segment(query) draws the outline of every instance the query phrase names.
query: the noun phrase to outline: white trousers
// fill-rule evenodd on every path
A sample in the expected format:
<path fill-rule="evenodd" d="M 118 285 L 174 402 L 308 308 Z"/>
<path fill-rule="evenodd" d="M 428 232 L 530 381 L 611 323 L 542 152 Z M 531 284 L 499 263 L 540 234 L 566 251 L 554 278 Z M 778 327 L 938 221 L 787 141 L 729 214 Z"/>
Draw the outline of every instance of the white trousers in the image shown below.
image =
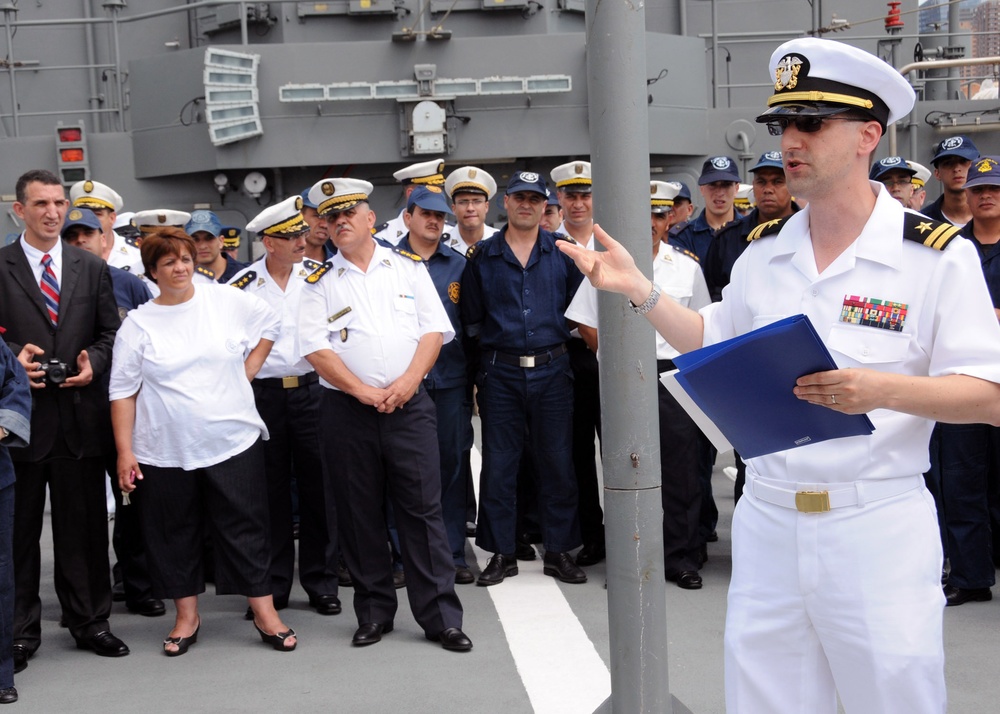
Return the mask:
<path fill-rule="evenodd" d="M 725 634 L 725 682 L 728 714 L 836 714 L 838 692 L 847 714 L 942 714 L 946 709 L 942 621 L 945 602 L 940 581 L 942 551 L 933 499 L 923 487 L 888 499 L 812 514 L 774 505 L 754 498 L 751 475 L 733 517 L 733 567 Z"/>

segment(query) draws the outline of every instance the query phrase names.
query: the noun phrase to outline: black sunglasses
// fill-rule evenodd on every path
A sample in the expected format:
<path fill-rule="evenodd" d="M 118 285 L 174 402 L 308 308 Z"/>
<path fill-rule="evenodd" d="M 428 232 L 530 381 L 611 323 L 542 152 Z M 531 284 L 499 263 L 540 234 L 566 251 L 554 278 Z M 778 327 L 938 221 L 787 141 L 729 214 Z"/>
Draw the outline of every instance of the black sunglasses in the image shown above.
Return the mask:
<path fill-rule="evenodd" d="M 773 136 L 780 136 L 790 125 L 794 125 L 797 130 L 804 133 L 815 133 L 821 130 L 824 121 L 831 121 L 835 120 L 857 122 L 862 122 L 868 120 L 852 117 L 828 116 L 797 116 L 795 117 L 780 117 L 769 120 L 766 124 L 769 134 Z"/>

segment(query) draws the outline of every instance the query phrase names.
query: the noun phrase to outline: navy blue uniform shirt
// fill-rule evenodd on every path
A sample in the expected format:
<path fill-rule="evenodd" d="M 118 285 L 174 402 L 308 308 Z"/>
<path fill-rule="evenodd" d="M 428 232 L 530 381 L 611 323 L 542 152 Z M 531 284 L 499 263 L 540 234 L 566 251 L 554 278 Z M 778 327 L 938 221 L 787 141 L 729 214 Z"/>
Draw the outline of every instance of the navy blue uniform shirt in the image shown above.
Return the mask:
<path fill-rule="evenodd" d="M 708 224 L 704 208 L 696 219 L 688 223 L 684 229 L 675 234 L 668 234 L 668 243 L 675 247 L 683 249 L 696 255 L 703 266 L 704 264 L 715 232 Z M 732 221 L 723 226 L 720 230 L 731 225 L 737 221 Z"/>
<path fill-rule="evenodd" d="M 964 226 L 961 233 L 975 245 L 979 253 L 983 272 L 994 308 L 1000 308 L 1000 243 L 994 244 L 981 244 L 974 238 L 974 219 Z"/>
<path fill-rule="evenodd" d="M 506 240 L 507 224 L 498 233 L 480 242 L 467 264 L 462 280 L 461 311 L 466 334 L 479 337 L 481 349 L 520 355 L 537 354 L 566 342 L 570 337 L 564 313 L 584 277 L 571 260 L 555 247 L 555 235 L 541 229 L 526 266 L 522 266 Z"/>
<path fill-rule="evenodd" d="M 120 316 L 123 320 L 126 313 L 153 298 L 152 294 L 143 281 L 128 271 L 108 265 L 112 282 L 115 301 L 119 309 Z"/>
<path fill-rule="evenodd" d="M 424 264 L 427 268 L 457 337 L 443 345 L 434 366 L 424 380 L 424 384 L 431 389 L 440 389 L 457 387 L 466 385 L 466 357 L 462 338 L 462 324 L 459 304 L 461 295 L 461 282 L 466 262 L 464 257 L 441 242 L 436 251 Z M 415 254 L 407 233 L 399 243 L 398 248 Z"/>

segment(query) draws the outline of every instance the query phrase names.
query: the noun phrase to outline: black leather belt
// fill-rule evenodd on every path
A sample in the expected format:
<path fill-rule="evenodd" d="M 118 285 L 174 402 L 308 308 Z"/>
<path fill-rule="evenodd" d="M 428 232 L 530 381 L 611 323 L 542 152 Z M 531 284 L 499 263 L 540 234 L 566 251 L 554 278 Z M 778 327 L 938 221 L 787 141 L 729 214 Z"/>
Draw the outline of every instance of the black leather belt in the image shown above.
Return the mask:
<path fill-rule="evenodd" d="M 315 372 L 311 372 L 304 375 L 269 378 L 258 378 L 254 379 L 254 383 L 263 387 L 287 389 L 294 389 L 318 382 L 318 376 Z"/>
<path fill-rule="evenodd" d="M 561 356 L 567 353 L 567 345 L 563 343 L 549 350 L 533 355 L 513 355 L 497 351 L 493 353 L 492 361 L 524 368 L 531 368 L 544 365 Z"/>

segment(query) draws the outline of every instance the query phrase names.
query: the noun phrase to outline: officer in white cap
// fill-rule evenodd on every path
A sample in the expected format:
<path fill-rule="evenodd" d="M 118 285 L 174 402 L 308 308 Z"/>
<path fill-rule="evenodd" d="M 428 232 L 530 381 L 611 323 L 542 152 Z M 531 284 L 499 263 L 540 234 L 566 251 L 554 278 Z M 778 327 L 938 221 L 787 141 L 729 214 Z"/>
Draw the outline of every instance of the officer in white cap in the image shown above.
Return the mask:
<path fill-rule="evenodd" d="M 776 90 L 758 120 L 780 137 L 785 171 L 791 191 L 809 202 L 803 210 L 758 236 L 737 262 L 724 298 L 697 313 L 657 298 L 661 290 L 642 275 L 624 248 L 609 238 L 605 254 L 560 244 L 598 287 L 620 291 L 682 352 L 719 342 L 790 315 L 806 313 L 840 368 L 799 377 L 792 392 L 818 409 L 869 416 L 876 428 L 871 435 L 825 441 L 748 459 L 746 487 L 733 521 L 733 564 L 725 634 L 727 711 L 834 714 L 838 697 L 847 712 L 940 713 L 946 710 L 940 574 L 942 552 L 936 516 L 922 478 L 933 421 L 1000 424 L 1000 327 L 990 301 L 974 247 L 952 227 L 903 208 L 880 184 L 868 181 L 869 162 L 887 125 L 910 113 L 916 95 L 903 77 L 881 59 L 843 43 L 804 37 L 783 44 L 772 54 L 769 76 Z"/>
<path fill-rule="evenodd" d="M 600 391 L 596 354 L 587 345 L 578 329 L 574 329 L 567 344 L 573 376 L 573 459 L 578 489 L 578 505 L 581 537 L 583 546 L 576 556 L 577 566 L 590 566 L 602 561 L 606 554 L 603 519 L 596 462 L 595 436 L 600 439 L 601 428 Z M 570 237 L 586 247 L 593 248 L 593 187 L 591 162 L 581 160 L 569 162 L 553 168 L 550 173 L 563 214 L 563 221 L 556 232 Z"/>
<path fill-rule="evenodd" d="M 239 262 L 239 250 L 241 243 L 241 231 L 238 227 L 228 226 L 223 226 L 220 236 L 223 242 L 223 252 L 235 261 Z"/>
<path fill-rule="evenodd" d="M 497 187 L 496 182 L 490 174 L 478 167 L 464 166 L 450 173 L 443 188 L 451 203 L 451 209 L 455 216 L 457 223 L 454 229 L 445 234 L 446 244 L 464 256 L 470 247 L 480 241 L 499 231 L 486 224 L 486 218 L 490 205 L 490 201 L 496 193 Z"/>
<path fill-rule="evenodd" d="M 297 318 L 305 280 L 312 271 L 303 265 L 308 227 L 301 213 L 303 198 L 297 194 L 265 209 L 247 224 L 247 230 L 258 234 L 266 254 L 235 275 L 229 283 L 266 301 L 281 318 L 281 328 L 269 355 L 252 382 L 257 409 L 271 436 L 264 444 L 265 470 L 268 479 L 272 553 L 271 576 L 275 609 L 287 606 L 294 579 L 295 553 L 291 480 L 294 473 L 299 495 L 299 580 L 312 606 L 321 615 L 338 615 L 342 610 L 338 589 L 338 546 L 336 513 L 328 487 L 324 482 L 318 429 L 320 389 L 316 372 L 299 351 Z"/>
<path fill-rule="evenodd" d="M 411 612 L 427 638 L 452 651 L 469 651 L 473 643 L 462 631 L 462 606 L 455 592 L 455 570 L 442 516 L 440 465 L 436 445 L 435 406 L 421 383 L 436 361 L 442 345 L 454 337 L 454 330 L 420 256 L 376 242 L 371 233 L 376 219 L 367 202 L 373 185 L 358 179 L 324 179 L 310 188 L 309 197 L 325 220 L 338 253 L 307 278 L 299 313 L 299 350 L 318 372 L 323 387 L 320 405 L 320 424 L 326 483 L 332 486 L 343 555 L 355 583 L 354 606 L 359 625 L 352 640 L 353 646 L 370 646 L 393 630 L 397 601 L 386 537 L 385 496 L 388 492 L 399 537 Z"/>
<path fill-rule="evenodd" d="M 909 204 L 910 208 L 920 212 L 926 199 L 926 184 L 930 179 L 932 175 L 931 170 L 915 161 L 907 160 L 907 164 L 916 172 L 912 179 L 913 187 L 913 192 Z"/>
<path fill-rule="evenodd" d="M 74 207 L 87 208 L 91 210 L 101 223 L 104 240 L 104 253 L 102 257 L 112 266 L 126 270 L 138 276 L 142 276 L 144 271 L 138 245 L 117 232 L 115 228 L 118 216 L 124 206 L 124 201 L 118 193 L 105 184 L 90 179 L 73 184 L 70 188 L 70 201 Z"/>
<path fill-rule="evenodd" d="M 665 576 L 682 589 L 700 589 L 703 583 L 698 571 L 701 565 L 699 557 L 702 543 L 699 533 L 702 492 L 699 474 L 698 427 L 661 383 L 658 389 L 661 472 L 665 475 L 662 485 Z M 699 309 L 712 302 L 697 259 L 664 242 L 670 226 L 670 214 L 680 186 L 662 181 L 650 181 L 651 230 L 654 280 L 677 302 L 693 309 Z M 596 354 L 598 325 L 597 290 L 585 280 L 566 312 L 566 318 L 580 324 L 580 332 Z M 674 369 L 672 359 L 679 353 L 657 334 L 657 373 Z"/>
<path fill-rule="evenodd" d="M 393 176 L 403 187 L 403 206 L 398 216 L 376 227 L 375 232 L 375 237 L 386 241 L 395 246 L 407 231 L 403 216 L 406 209 L 406 203 L 411 193 L 417 186 L 426 185 L 444 186 L 445 178 L 443 174 L 444 166 L 444 160 L 439 158 L 432 160 L 416 163 L 394 172 Z"/>

